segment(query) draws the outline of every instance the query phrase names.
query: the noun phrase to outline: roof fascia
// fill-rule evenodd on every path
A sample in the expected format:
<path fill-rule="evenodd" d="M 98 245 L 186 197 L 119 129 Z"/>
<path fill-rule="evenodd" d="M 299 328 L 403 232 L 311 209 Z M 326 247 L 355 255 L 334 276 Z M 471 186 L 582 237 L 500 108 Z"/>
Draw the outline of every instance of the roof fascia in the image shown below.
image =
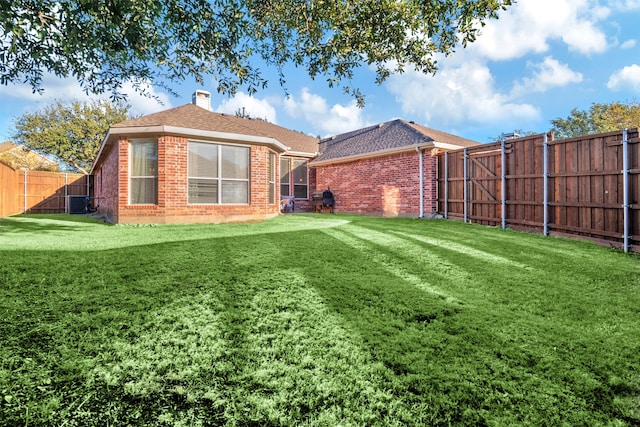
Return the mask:
<path fill-rule="evenodd" d="M 131 135 L 139 134 L 160 133 L 176 134 L 191 137 L 220 140 L 234 142 L 238 142 L 251 143 L 259 145 L 268 145 L 278 149 L 284 152 L 290 148 L 283 144 L 275 138 L 233 133 L 214 131 L 201 130 L 171 126 L 159 125 L 160 126 L 111 128 L 110 133 L 114 135 L 120 135 L 124 134 Z"/>
<path fill-rule="evenodd" d="M 352 162 L 358 160 L 368 159 L 409 152 L 413 152 L 417 150 L 423 150 L 433 148 L 434 144 L 431 142 L 427 142 L 429 143 L 414 144 L 406 146 L 382 150 L 366 153 L 318 161 L 317 159 L 310 162 L 309 166 L 322 166 L 329 165 Z"/>
<path fill-rule="evenodd" d="M 100 148 L 96 157 L 89 172 L 90 175 L 92 175 L 98 163 L 99 158 L 100 159 L 109 139 L 110 135 L 111 128 L 109 128 L 101 144 Z"/>
<path fill-rule="evenodd" d="M 463 148 L 467 147 L 466 146 L 448 143 L 438 142 L 434 142 L 433 144 L 435 148 L 439 148 L 444 150 L 451 151 L 457 150 Z"/>
<path fill-rule="evenodd" d="M 375 151 L 373 152 L 325 160 L 313 160 L 310 162 L 310 166 L 321 166 L 353 162 L 353 161 L 373 158 L 416 151 L 417 150 L 423 150 L 437 148 L 448 151 L 458 150 L 459 149 L 464 148 L 464 146 L 434 141 L 416 144 L 401 147 Z"/>
<path fill-rule="evenodd" d="M 101 145 L 100 149 L 91 169 L 92 174 L 106 146 L 110 139 L 119 135 L 125 135 L 130 136 L 156 134 L 170 134 L 196 138 L 216 140 L 226 142 L 235 142 L 269 146 L 282 153 L 287 151 L 290 148 L 274 138 L 223 132 L 202 130 L 178 127 L 172 126 L 158 125 L 156 126 L 114 127 L 109 129 Z"/>
<path fill-rule="evenodd" d="M 283 153 L 282 154 L 286 156 L 299 157 L 306 157 L 310 158 L 318 156 L 318 152 L 309 152 L 291 151 L 287 151 Z"/>

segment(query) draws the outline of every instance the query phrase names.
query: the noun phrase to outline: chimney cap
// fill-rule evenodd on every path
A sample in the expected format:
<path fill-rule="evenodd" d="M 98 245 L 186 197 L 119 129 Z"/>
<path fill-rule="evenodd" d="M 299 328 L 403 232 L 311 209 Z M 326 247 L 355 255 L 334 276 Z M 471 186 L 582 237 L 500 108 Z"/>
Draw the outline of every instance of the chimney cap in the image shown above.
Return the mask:
<path fill-rule="evenodd" d="M 211 93 L 207 91 L 198 89 L 193 93 L 192 98 L 192 102 L 193 104 L 208 110 L 211 110 Z"/>

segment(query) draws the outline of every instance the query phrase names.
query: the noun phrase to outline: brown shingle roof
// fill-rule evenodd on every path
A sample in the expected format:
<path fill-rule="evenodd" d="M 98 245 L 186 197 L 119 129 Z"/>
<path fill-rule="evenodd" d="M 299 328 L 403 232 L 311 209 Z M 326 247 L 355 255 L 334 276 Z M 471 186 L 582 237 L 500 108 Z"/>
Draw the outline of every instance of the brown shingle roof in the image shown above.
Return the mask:
<path fill-rule="evenodd" d="M 461 147 L 478 146 L 477 142 L 426 127 L 418 124 L 400 119 L 391 121 L 372 126 L 321 140 L 320 145 L 320 154 L 313 162 L 323 162 L 345 158 L 355 157 L 377 152 L 381 152 L 432 143 L 445 143 Z"/>
<path fill-rule="evenodd" d="M 291 149 L 291 151 L 306 153 L 315 153 L 318 149 L 318 139 L 314 137 L 273 124 L 262 120 L 237 117 L 236 116 L 212 112 L 192 104 L 187 104 L 182 106 L 119 123 L 112 126 L 112 128 L 123 128 L 157 126 L 171 126 L 189 129 L 220 132 L 274 138 Z"/>

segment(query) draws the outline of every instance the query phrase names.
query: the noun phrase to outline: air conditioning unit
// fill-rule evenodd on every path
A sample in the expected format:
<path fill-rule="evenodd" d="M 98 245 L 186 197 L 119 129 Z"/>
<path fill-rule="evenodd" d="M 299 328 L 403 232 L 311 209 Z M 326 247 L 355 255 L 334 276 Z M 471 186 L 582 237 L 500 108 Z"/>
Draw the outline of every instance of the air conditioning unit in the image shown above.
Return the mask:
<path fill-rule="evenodd" d="M 68 214 L 83 214 L 87 213 L 87 196 L 77 195 L 69 195 L 68 198 Z"/>

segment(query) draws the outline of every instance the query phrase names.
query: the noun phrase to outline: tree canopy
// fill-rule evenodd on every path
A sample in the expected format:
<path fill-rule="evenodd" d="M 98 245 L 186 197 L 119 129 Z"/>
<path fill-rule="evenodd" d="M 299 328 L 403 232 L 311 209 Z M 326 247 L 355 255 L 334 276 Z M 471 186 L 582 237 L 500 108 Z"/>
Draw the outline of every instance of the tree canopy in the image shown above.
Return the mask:
<path fill-rule="evenodd" d="M 173 93 L 165 82 L 180 81 L 192 76 L 200 85 L 208 75 L 217 81 L 219 91 L 232 94 L 243 86 L 251 94 L 269 83 L 255 63 L 273 66 L 278 70 L 281 85 L 285 85 L 284 67 L 289 64 L 304 68 L 312 78 L 324 76 L 330 86 L 341 84 L 362 103 L 362 96 L 357 89 L 343 83 L 352 78 L 355 69 L 365 64 L 376 69 L 378 84 L 393 72 L 401 72 L 409 66 L 426 73 L 434 73 L 437 67 L 436 53 L 449 54 L 457 47 L 474 41 L 482 25 L 512 3 L 511 0 L 215 0 L 19 0 L 0 3 L 0 82 L 4 84 L 23 82 L 41 92 L 44 72 L 76 78 L 87 92 L 98 93 L 111 92 L 115 98 L 122 97 L 123 84 L 130 81 L 140 93 L 147 94 L 147 83 L 158 85 Z"/>
<path fill-rule="evenodd" d="M 13 136 L 15 142 L 39 153 L 54 155 L 63 162 L 85 173 L 90 167 L 97 154 L 103 139 L 110 125 L 126 120 L 130 117 L 129 112 L 130 106 L 121 102 L 115 103 L 102 100 L 95 100 L 91 102 L 74 101 L 68 104 L 57 101 L 33 113 L 27 113 L 20 117 L 14 119 L 15 132 Z"/>
<path fill-rule="evenodd" d="M 593 103 L 588 110 L 583 110 L 573 109 L 567 118 L 557 118 L 551 121 L 553 127 L 551 130 L 555 132 L 555 137 L 559 139 L 618 130 L 626 128 L 640 127 L 640 104 L 637 100 L 629 102 Z"/>

